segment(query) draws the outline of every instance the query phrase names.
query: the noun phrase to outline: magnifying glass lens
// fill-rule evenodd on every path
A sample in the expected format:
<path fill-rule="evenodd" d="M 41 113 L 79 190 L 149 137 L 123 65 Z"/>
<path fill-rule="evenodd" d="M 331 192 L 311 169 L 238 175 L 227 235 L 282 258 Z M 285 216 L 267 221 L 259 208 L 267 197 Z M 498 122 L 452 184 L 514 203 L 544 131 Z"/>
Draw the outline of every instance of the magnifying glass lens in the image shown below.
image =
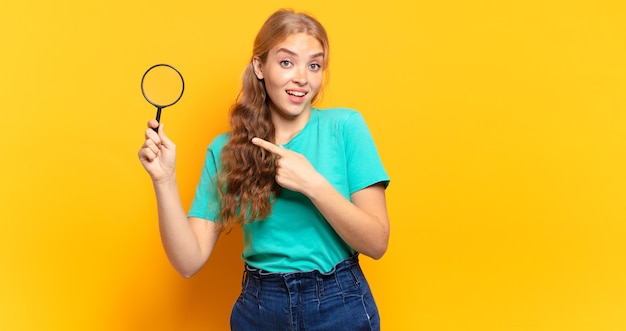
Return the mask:
<path fill-rule="evenodd" d="M 143 78 L 142 85 L 143 92 L 146 98 L 154 105 L 166 106 L 176 102 L 184 88 L 182 78 L 178 72 L 170 67 L 166 66 L 155 66 L 148 71 Z"/>

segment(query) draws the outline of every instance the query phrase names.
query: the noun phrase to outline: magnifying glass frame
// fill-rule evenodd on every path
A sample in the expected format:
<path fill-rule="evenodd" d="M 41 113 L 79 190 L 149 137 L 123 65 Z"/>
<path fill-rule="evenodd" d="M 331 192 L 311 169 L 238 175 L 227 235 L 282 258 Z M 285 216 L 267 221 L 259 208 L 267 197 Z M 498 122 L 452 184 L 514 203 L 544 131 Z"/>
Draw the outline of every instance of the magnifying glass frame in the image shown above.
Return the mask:
<path fill-rule="evenodd" d="M 148 69 L 146 71 L 143 75 L 141 81 L 141 88 L 142 94 L 147 101 L 151 104 L 157 108 L 156 120 L 160 123 L 161 109 L 171 106 L 177 103 L 181 98 L 184 92 L 185 85 L 183 77 L 181 73 L 174 67 L 171 65 L 162 63 L 158 64 L 152 66 Z M 144 87 L 144 81 L 147 74 L 153 69 L 157 67 L 162 67 L 162 66 L 171 68 L 178 74 L 181 80 L 182 84 L 180 95 L 172 102 L 168 104 L 164 105 L 158 104 L 149 99 L 145 92 Z M 157 131 L 158 127 L 153 130 Z"/>

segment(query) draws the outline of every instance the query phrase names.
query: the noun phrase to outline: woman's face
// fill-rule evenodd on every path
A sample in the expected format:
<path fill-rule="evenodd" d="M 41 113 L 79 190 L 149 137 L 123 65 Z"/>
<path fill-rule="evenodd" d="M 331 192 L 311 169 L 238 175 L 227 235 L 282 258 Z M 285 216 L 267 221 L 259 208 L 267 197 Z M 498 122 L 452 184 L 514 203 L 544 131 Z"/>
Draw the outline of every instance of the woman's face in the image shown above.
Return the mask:
<path fill-rule="evenodd" d="M 269 52 L 265 64 L 258 58 L 253 59 L 255 72 L 258 78 L 264 80 L 267 93 L 270 100 L 270 109 L 273 116 L 278 116 L 288 119 L 294 119 L 300 115 L 311 110 L 311 101 L 322 85 L 323 75 L 324 50 L 320 42 L 315 38 L 305 33 L 290 34 L 286 39 L 274 46 Z"/>

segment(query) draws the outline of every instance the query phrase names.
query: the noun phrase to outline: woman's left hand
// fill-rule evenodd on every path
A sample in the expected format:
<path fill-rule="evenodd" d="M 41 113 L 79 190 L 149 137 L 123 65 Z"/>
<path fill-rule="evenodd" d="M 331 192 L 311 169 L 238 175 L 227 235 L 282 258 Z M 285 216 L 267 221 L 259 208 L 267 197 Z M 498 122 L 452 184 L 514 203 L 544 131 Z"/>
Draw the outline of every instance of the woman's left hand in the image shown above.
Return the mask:
<path fill-rule="evenodd" d="M 318 172 L 313 167 L 303 155 L 258 138 L 253 138 L 251 143 L 262 148 L 276 156 L 276 182 L 284 188 L 301 193 L 308 197 L 315 206 L 342 239 L 355 250 L 376 259 L 382 257 L 387 249 L 389 237 L 389 223 L 386 206 L 384 185 L 380 183 L 372 185 L 351 194 L 350 200 L 343 196 Z"/>
<path fill-rule="evenodd" d="M 314 186 L 320 180 L 324 180 L 321 176 L 313 167 L 307 159 L 303 155 L 290 150 L 257 137 L 252 139 L 253 144 L 262 148 L 271 153 L 276 157 L 275 161 L 276 169 L 276 181 L 281 187 L 308 195 L 306 191 Z"/>

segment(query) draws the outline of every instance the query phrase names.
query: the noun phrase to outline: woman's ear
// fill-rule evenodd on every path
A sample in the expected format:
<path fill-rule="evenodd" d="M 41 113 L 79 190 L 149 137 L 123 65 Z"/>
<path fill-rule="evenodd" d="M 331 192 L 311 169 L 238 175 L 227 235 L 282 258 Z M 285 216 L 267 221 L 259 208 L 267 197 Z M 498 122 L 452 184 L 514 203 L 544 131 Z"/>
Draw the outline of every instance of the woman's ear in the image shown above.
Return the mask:
<path fill-rule="evenodd" d="M 263 79 L 263 75 L 261 67 L 261 62 L 259 58 L 258 57 L 254 57 L 252 60 L 253 69 L 257 79 L 261 80 Z"/>

